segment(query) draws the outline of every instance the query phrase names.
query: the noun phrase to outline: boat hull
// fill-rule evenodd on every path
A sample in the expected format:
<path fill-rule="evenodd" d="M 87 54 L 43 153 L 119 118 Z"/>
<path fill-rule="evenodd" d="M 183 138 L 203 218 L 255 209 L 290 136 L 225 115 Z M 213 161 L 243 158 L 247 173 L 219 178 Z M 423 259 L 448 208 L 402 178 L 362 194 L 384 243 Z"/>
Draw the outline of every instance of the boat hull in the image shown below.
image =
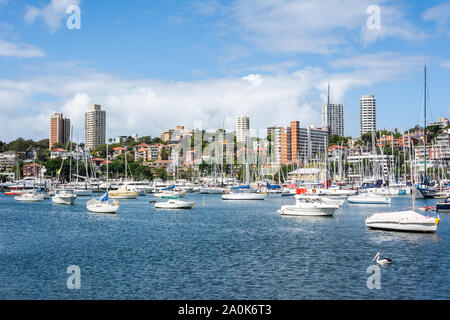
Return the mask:
<path fill-rule="evenodd" d="M 289 216 L 333 216 L 336 210 L 336 208 L 299 208 L 295 206 L 283 206 L 280 211 L 281 216 L 282 215 Z"/>
<path fill-rule="evenodd" d="M 242 194 L 238 193 L 236 194 L 223 194 L 222 197 L 223 200 L 265 200 L 266 196 L 267 195 L 254 193 Z"/>
<path fill-rule="evenodd" d="M 68 205 L 73 205 L 76 199 L 76 196 L 56 196 L 52 197 L 52 202 L 53 204 Z"/>
<path fill-rule="evenodd" d="M 430 233 L 434 233 L 437 229 L 437 225 L 433 224 L 434 225 L 428 224 L 419 224 L 413 223 L 409 224 L 403 223 L 401 224 L 393 222 L 377 222 L 373 223 L 366 223 L 366 226 L 370 228 L 370 229 L 390 231 L 409 232 Z"/>

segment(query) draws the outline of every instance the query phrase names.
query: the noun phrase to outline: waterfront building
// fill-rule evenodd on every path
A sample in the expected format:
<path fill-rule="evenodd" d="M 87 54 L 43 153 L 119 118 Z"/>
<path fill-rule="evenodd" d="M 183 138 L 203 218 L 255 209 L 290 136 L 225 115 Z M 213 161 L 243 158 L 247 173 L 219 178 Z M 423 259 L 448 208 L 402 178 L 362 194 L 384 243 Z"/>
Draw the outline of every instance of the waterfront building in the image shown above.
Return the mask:
<path fill-rule="evenodd" d="M 429 123 L 429 126 L 434 126 L 434 125 L 438 126 L 443 129 L 449 126 L 450 126 L 450 121 L 446 118 L 439 118 L 437 122 L 433 122 Z"/>
<path fill-rule="evenodd" d="M 106 111 L 102 110 L 100 105 L 92 105 L 90 110 L 85 113 L 85 137 L 86 147 L 91 150 L 98 146 L 106 143 Z"/>
<path fill-rule="evenodd" d="M 297 164 L 311 160 L 319 153 L 323 154 L 328 146 L 328 133 L 327 129 L 314 126 L 309 126 L 305 128 L 301 128 L 298 121 L 291 121 L 289 127 L 285 127 L 275 128 L 273 136 L 272 147 L 272 155 L 273 163 L 286 165 L 291 164 Z"/>
<path fill-rule="evenodd" d="M 181 142 L 184 138 L 188 137 L 192 137 L 194 134 L 194 130 L 185 129 L 184 126 L 176 126 L 175 129 L 168 129 L 163 132 L 160 137 L 163 142 L 166 142 L 172 144 L 176 144 Z"/>
<path fill-rule="evenodd" d="M 67 143 L 70 139 L 70 119 L 64 118 L 62 113 L 56 113 L 50 117 L 50 128 L 49 149 L 53 148 L 55 144 L 63 144 Z"/>
<path fill-rule="evenodd" d="M 361 135 L 368 132 L 376 132 L 376 100 L 374 95 L 363 95 L 360 100 L 360 129 Z"/>
<path fill-rule="evenodd" d="M 250 126 L 250 122 L 249 117 L 242 115 L 237 118 L 236 123 L 236 139 L 237 143 L 246 144 L 249 133 Z"/>
<path fill-rule="evenodd" d="M 322 108 L 322 126 L 323 128 L 327 127 L 330 135 L 344 136 L 344 108 L 343 104 L 325 104 Z"/>
<path fill-rule="evenodd" d="M 42 167 L 42 165 L 38 163 L 33 163 L 29 164 L 25 164 L 23 167 L 23 177 L 39 177 Z"/>

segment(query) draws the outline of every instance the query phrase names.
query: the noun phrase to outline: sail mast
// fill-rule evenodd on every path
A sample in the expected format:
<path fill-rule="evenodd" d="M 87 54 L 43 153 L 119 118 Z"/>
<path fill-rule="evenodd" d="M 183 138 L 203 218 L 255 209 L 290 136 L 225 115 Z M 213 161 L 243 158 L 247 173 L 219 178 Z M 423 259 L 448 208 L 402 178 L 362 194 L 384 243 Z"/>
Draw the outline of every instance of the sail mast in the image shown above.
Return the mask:
<path fill-rule="evenodd" d="M 427 142 L 426 135 L 426 111 L 427 104 L 426 106 L 427 100 L 427 88 L 426 83 L 427 79 L 426 72 L 426 64 L 424 67 L 424 129 L 423 127 L 424 133 L 424 179 L 425 185 L 428 185 L 427 172 L 427 161 L 426 146 Z"/>

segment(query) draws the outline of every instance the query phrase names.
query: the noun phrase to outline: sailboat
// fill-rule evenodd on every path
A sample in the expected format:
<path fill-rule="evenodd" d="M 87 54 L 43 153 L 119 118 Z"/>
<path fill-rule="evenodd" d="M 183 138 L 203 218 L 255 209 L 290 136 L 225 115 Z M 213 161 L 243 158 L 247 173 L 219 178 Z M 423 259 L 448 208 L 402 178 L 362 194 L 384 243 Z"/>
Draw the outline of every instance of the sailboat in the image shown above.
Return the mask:
<path fill-rule="evenodd" d="M 87 202 L 86 206 L 89 211 L 95 213 L 110 213 L 112 214 L 117 212 L 119 208 L 119 202 L 113 199 L 109 198 L 108 193 L 106 193 L 101 197 L 97 198 L 93 198 Z"/>
<path fill-rule="evenodd" d="M 86 203 L 86 206 L 89 211 L 95 213 L 103 213 L 114 214 L 118 212 L 119 207 L 119 203 L 117 200 L 109 198 L 108 188 L 106 192 L 102 197 L 98 198 L 93 198 Z M 109 177 L 108 154 L 108 142 L 106 145 L 106 154 L 107 182 L 109 182 Z"/>
<path fill-rule="evenodd" d="M 126 150 L 124 154 L 125 158 L 125 183 L 120 186 L 118 190 L 114 190 L 109 192 L 109 194 L 112 198 L 117 199 L 136 199 L 139 194 L 139 191 L 129 189 L 128 187 L 127 170 L 127 154 Z"/>
<path fill-rule="evenodd" d="M 415 212 L 415 197 L 413 192 L 412 194 L 412 210 L 404 211 L 391 212 L 377 213 L 367 218 L 365 222 L 367 227 L 374 229 L 393 231 L 416 232 L 434 233 L 437 229 L 440 221 L 439 215 L 437 218 L 422 215 L 422 214 Z M 411 178 L 414 186 L 412 166 L 411 167 Z"/>
<path fill-rule="evenodd" d="M 426 115 L 427 109 L 427 99 L 426 101 L 427 93 L 427 86 L 426 65 L 424 68 L 424 125 L 423 129 L 424 139 L 424 170 L 423 183 L 421 186 L 417 186 L 417 190 L 422 194 L 423 198 L 434 198 L 434 197 L 437 193 L 438 192 L 434 190 L 429 188 L 429 185 L 427 169 L 427 133 L 426 135 L 427 123 Z"/>

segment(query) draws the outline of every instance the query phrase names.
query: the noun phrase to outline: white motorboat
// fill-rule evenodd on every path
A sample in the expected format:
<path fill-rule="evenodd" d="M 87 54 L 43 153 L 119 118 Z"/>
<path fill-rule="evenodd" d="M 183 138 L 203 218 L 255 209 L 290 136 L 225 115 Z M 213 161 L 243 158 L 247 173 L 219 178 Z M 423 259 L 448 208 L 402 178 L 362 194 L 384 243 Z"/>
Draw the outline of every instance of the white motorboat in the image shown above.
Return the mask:
<path fill-rule="evenodd" d="M 74 193 L 68 190 L 60 190 L 59 192 L 58 190 L 52 198 L 52 203 L 55 204 L 69 205 L 73 205 L 77 197 Z"/>
<path fill-rule="evenodd" d="M 323 201 L 323 202 L 337 205 L 340 207 L 342 207 L 346 201 L 346 199 L 341 199 L 337 197 L 333 197 L 319 196 Z M 294 196 L 296 197 L 294 198 L 299 199 L 307 197 L 312 197 L 309 195 L 303 194 L 299 194 Z"/>
<path fill-rule="evenodd" d="M 158 209 L 191 209 L 195 206 L 195 202 L 189 202 L 175 199 L 171 199 L 165 202 L 156 202 L 154 206 Z"/>
<path fill-rule="evenodd" d="M 357 190 L 345 189 L 331 188 L 327 189 L 323 188 L 315 188 L 311 189 L 308 189 L 307 194 L 316 195 L 322 195 L 336 197 L 341 197 L 343 198 L 348 196 L 352 196 L 356 194 Z"/>
<path fill-rule="evenodd" d="M 288 205 L 282 206 L 279 212 L 282 215 L 305 216 L 332 216 L 341 205 L 337 204 L 326 202 L 322 196 L 314 196 L 303 195 L 296 197 L 296 205 Z"/>
<path fill-rule="evenodd" d="M 183 191 L 172 191 L 166 190 L 168 191 L 163 191 L 158 193 L 154 193 L 154 197 L 160 198 L 173 199 L 184 197 L 184 195 L 187 193 Z"/>
<path fill-rule="evenodd" d="M 348 197 L 348 202 L 354 204 L 390 204 L 391 202 L 391 198 L 389 197 L 379 195 L 370 193 L 365 193 L 354 196 Z"/>
<path fill-rule="evenodd" d="M 203 187 L 205 188 L 200 188 L 199 191 L 200 194 L 223 194 L 225 190 L 224 188 L 216 187 Z"/>
<path fill-rule="evenodd" d="M 232 192 L 234 193 L 224 194 L 221 196 L 223 200 L 263 200 L 267 199 L 265 194 L 248 192 Z"/>
<path fill-rule="evenodd" d="M 119 208 L 119 203 L 117 200 L 109 198 L 108 193 L 106 193 L 100 198 L 93 198 L 87 202 L 86 206 L 87 208 L 90 212 L 99 213 L 109 213 L 113 214 L 117 212 Z"/>
<path fill-rule="evenodd" d="M 20 195 L 15 196 L 14 198 L 16 201 L 27 202 L 41 202 L 45 200 L 44 194 L 36 192 L 35 190 L 31 190 L 33 191 L 28 191 Z"/>
<path fill-rule="evenodd" d="M 400 211 L 398 212 L 393 212 L 377 213 L 366 219 L 366 226 L 372 229 L 388 230 L 393 231 L 418 232 L 423 232 L 434 233 L 437 229 L 440 219 L 439 217 L 436 218 L 422 215 L 414 211 Z"/>

